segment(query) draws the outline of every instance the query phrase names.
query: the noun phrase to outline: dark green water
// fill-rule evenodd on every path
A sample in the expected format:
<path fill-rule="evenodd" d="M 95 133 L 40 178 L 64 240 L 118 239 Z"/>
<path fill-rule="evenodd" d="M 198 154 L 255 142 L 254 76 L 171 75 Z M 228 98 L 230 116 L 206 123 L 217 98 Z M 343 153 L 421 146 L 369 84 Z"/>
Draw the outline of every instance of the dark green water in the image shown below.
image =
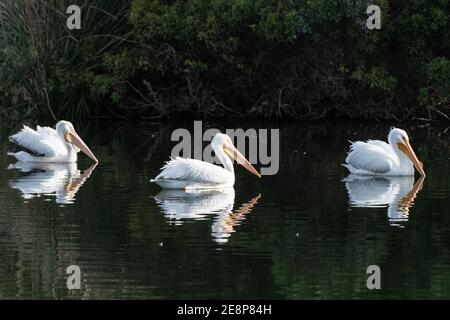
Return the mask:
<path fill-rule="evenodd" d="M 283 299 L 330 298 L 450 298 L 450 156 L 449 131 L 439 127 L 406 128 L 418 155 L 425 165 L 427 176 L 423 182 L 410 179 L 375 179 L 342 181 L 349 175 L 340 164 L 345 157 L 349 139 L 386 139 L 389 125 L 345 123 L 341 124 L 304 124 L 280 126 L 280 169 L 277 175 L 257 178 L 238 166 L 234 193 L 212 193 L 188 195 L 160 193 L 160 187 L 148 183 L 171 153 L 170 135 L 176 125 L 111 123 L 100 122 L 89 125 L 74 124 L 101 162 L 86 172 L 92 162 L 81 154 L 77 167 L 63 166 L 33 168 L 9 166 L 16 162 L 4 154 L 11 148 L 6 138 L 20 126 L 0 129 L 0 298 L 279 298 Z M 66 267 L 76 264 L 81 268 L 81 290 L 68 290 L 66 286 Z M 381 290 L 367 290 L 366 267 L 377 264 L 381 269 Z M 210 124 L 220 129 L 237 127 L 232 125 Z M 265 128 L 266 124 L 250 125 Z"/>

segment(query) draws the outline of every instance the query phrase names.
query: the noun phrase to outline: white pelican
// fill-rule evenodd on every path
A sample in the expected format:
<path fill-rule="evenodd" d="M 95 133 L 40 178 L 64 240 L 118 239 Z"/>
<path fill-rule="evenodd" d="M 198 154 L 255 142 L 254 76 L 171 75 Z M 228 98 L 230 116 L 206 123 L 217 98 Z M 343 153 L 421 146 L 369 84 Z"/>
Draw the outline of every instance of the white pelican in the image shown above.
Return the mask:
<path fill-rule="evenodd" d="M 368 175 L 399 176 L 414 176 L 414 166 L 422 176 L 425 176 L 423 165 L 418 159 L 410 145 L 407 133 L 403 130 L 396 128 L 392 128 L 388 136 L 388 140 L 389 144 L 379 140 L 369 140 L 366 142 L 358 141 L 351 144 L 350 150 L 343 165 L 353 174 Z"/>
<path fill-rule="evenodd" d="M 24 199 L 32 199 L 42 196 L 55 196 L 56 203 L 61 204 L 69 204 L 75 202 L 75 196 L 79 189 L 90 176 L 97 165 L 94 164 L 82 173 L 77 168 L 77 163 L 70 163 L 18 162 L 9 166 L 8 169 L 17 169 L 22 172 L 27 173 L 27 175 L 10 181 L 10 187 L 14 189 L 20 190 Z"/>
<path fill-rule="evenodd" d="M 66 121 L 59 121 L 56 125 L 55 129 L 48 127 L 43 127 L 37 126 L 36 131 L 27 126 L 25 126 L 17 133 L 9 137 L 10 141 L 30 152 L 21 151 L 16 153 L 7 153 L 13 156 L 18 160 L 25 162 L 54 162 L 58 163 L 77 162 L 77 154 L 80 150 L 97 163 L 97 159 L 88 147 L 78 135 L 70 122 Z"/>
<path fill-rule="evenodd" d="M 161 173 L 155 179 L 149 180 L 166 189 L 218 189 L 233 187 L 235 181 L 235 177 L 233 165 L 231 158 L 235 159 L 241 165 L 252 173 L 260 177 L 262 177 L 249 162 L 234 146 L 229 136 L 225 134 L 217 133 L 213 138 L 211 142 L 211 146 L 224 168 L 202 161 L 194 159 L 188 159 L 177 157 L 167 162 L 161 169 Z"/>
<path fill-rule="evenodd" d="M 364 176 L 351 174 L 344 180 L 346 183 L 346 188 L 348 192 L 350 205 L 351 207 L 366 208 L 387 208 L 387 214 L 391 225 L 396 225 L 400 222 L 408 220 L 410 208 L 414 205 L 414 201 L 419 191 L 422 189 L 424 177 L 420 177 L 414 184 L 414 176 L 399 176 L 395 177 L 391 176 L 378 177 L 370 176 Z"/>

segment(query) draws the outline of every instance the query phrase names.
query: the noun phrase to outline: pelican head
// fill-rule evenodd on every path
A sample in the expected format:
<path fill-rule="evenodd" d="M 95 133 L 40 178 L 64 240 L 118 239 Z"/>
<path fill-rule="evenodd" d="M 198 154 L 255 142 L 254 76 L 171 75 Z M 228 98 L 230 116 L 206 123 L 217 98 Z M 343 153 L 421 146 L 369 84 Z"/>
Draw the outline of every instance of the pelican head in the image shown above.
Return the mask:
<path fill-rule="evenodd" d="M 233 144 L 231 139 L 227 134 L 217 133 L 213 138 L 211 142 L 211 146 L 214 151 L 218 156 L 222 154 L 226 154 L 230 158 L 235 160 L 245 168 L 249 171 L 254 174 L 260 178 L 261 176 L 260 174 L 250 163 L 238 150 Z"/>
<path fill-rule="evenodd" d="M 410 146 L 409 138 L 407 134 L 404 130 L 397 128 L 392 128 L 388 136 L 388 140 L 392 147 L 397 146 L 397 148 L 407 156 L 421 176 L 425 176 L 425 173 L 423 169 L 423 164 L 419 160 L 416 155 L 411 145 Z"/>
<path fill-rule="evenodd" d="M 56 132 L 62 139 L 65 143 L 71 146 L 74 146 L 76 152 L 83 151 L 86 155 L 97 163 L 99 163 L 97 159 L 90 149 L 78 135 L 75 130 L 71 122 L 66 121 L 62 120 L 56 124 Z"/>

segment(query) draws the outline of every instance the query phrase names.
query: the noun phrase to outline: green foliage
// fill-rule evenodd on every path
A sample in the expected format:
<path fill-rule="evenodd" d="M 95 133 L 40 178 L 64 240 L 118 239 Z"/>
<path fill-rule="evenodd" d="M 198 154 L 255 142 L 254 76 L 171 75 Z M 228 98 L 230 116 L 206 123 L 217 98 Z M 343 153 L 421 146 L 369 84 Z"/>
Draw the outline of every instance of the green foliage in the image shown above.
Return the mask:
<path fill-rule="evenodd" d="M 131 6 L 130 17 L 138 41 L 157 48 L 165 44 L 173 49 L 177 64 L 171 59 L 157 59 L 147 52 L 139 54 L 150 66 L 153 62 L 160 65 L 147 75 L 154 78 L 180 79 L 188 77 L 226 105 L 242 104 L 235 110 L 244 113 L 255 109 L 258 115 L 273 116 L 276 108 L 276 116 L 286 115 L 300 117 L 307 111 L 308 115 L 328 112 L 319 104 L 326 100 L 361 102 L 367 113 L 378 111 L 376 105 L 383 105 L 397 94 L 401 105 L 394 112 L 405 114 L 400 108 L 410 108 L 411 101 L 400 92 L 415 90 L 416 97 L 421 95 L 419 88 L 424 85 L 427 78 L 432 90 L 438 90 L 441 97 L 449 94 L 440 89 L 446 77 L 434 81 L 436 66 L 432 68 L 429 63 L 439 53 L 448 52 L 448 1 L 437 1 L 432 4 L 424 0 L 395 2 L 386 0 L 374 1 L 356 0 L 350 1 L 328 0 L 300 1 L 239 0 L 233 1 L 218 0 L 210 1 L 192 0 L 186 1 L 135 0 Z M 367 16 L 366 11 L 369 4 L 379 4 L 382 14 L 382 30 L 367 30 L 366 25 Z M 344 66 L 349 72 L 342 74 L 341 69 L 329 66 Z M 301 75 L 304 79 L 298 79 L 297 69 L 306 70 Z M 316 84 L 315 89 L 308 88 L 307 81 Z M 155 78 L 155 70 L 165 70 Z M 280 92 L 284 92 L 284 101 L 280 101 Z M 368 96 L 376 100 L 363 102 Z"/>
<path fill-rule="evenodd" d="M 429 62 L 426 67 L 426 76 L 428 83 L 428 88 L 420 88 L 419 100 L 422 104 L 426 104 L 437 105 L 441 106 L 444 105 L 448 105 L 449 101 L 450 93 L 450 61 L 445 58 L 439 57 Z"/>
<path fill-rule="evenodd" d="M 431 3 L 425 0 L 419 0 L 417 1 L 404 1 L 396 21 L 396 33 L 398 37 L 399 47 L 401 49 L 402 55 L 409 67 L 408 71 L 412 71 L 416 70 L 422 72 L 429 61 L 436 56 L 441 56 L 450 51 L 449 25 L 450 5 L 448 0 L 435 1 Z"/>
<path fill-rule="evenodd" d="M 23 116 L 31 112 L 37 116 L 41 114 L 49 115 L 48 105 L 57 116 L 96 114 L 96 110 L 92 110 L 86 106 L 100 101 L 111 93 L 111 89 L 121 80 L 113 76 L 104 61 L 106 53 L 116 52 L 125 39 L 126 23 L 127 1 L 109 1 L 103 0 L 85 1 L 51 0 L 47 1 L 31 0 L 5 0 L 0 6 L 0 75 L 0 105 L 7 106 L 1 113 L 18 116 Z M 81 30 L 69 31 L 66 27 L 66 8 L 73 4 L 79 5 L 82 13 Z"/>
<path fill-rule="evenodd" d="M 385 117 L 403 117 L 425 112 L 425 108 L 415 108 L 418 102 L 432 106 L 439 105 L 442 112 L 448 112 L 448 61 L 445 57 L 450 52 L 449 25 L 449 1 L 403 0 L 398 1 L 340 0 L 281 1 L 265 0 L 133 0 L 121 2 L 101 0 L 78 2 L 83 8 L 83 29 L 70 32 L 64 28 L 66 15 L 62 13 L 69 2 L 52 0 L 45 3 L 37 0 L 7 0 L 0 6 L 2 31 L 0 58 L 0 92 L 3 105 L 43 106 L 47 103 L 47 92 L 52 106 L 58 106 L 62 112 L 97 114 L 111 110 L 115 113 L 124 111 L 117 106 L 126 104 L 125 111 L 138 116 L 157 117 L 171 117 L 187 113 L 203 117 L 236 115 L 243 116 L 317 118 L 335 115 L 356 116 L 377 114 L 379 109 L 387 110 Z M 366 9 L 371 3 L 381 7 L 381 30 L 368 30 Z M 94 109 L 87 105 L 103 105 Z"/>
<path fill-rule="evenodd" d="M 443 58 L 435 58 L 427 64 L 426 73 L 427 79 L 432 87 L 439 92 L 444 96 L 450 96 L 450 60 Z"/>
<path fill-rule="evenodd" d="M 378 67 L 373 67 L 370 71 L 366 72 L 363 68 L 359 68 L 352 74 L 352 78 L 358 80 L 363 81 L 372 88 L 379 89 L 389 92 L 394 90 L 397 83 L 397 79 L 390 75 L 387 71 L 385 67 L 380 66 Z"/>

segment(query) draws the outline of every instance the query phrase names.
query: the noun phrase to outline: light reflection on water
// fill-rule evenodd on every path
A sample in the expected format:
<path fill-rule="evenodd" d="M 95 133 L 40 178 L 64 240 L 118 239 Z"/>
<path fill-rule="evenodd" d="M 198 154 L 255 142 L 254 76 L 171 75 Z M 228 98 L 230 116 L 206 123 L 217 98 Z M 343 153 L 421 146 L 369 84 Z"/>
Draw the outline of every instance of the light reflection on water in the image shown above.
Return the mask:
<path fill-rule="evenodd" d="M 352 207 L 367 208 L 387 208 L 387 215 L 392 226 L 403 226 L 402 222 L 408 221 L 410 210 L 419 191 L 422 189 L 425 178 L 421 177 L 414 183 L 415 178 L 411 176 L 395 177 L 397 176 L 388 177 L 360 176 L 351 174 L 344 180 L 349 196 L 349 202 Z"/>
<path fill-rule="evenodd" d="M 10 181 L 10 187 L 20 191 L 23 198 L 27 200 L 42 196 L 47 197 L 54 197 L 56 202 L 61 205 L 74 203 L 75 196 L 79 189 L 90 176 L 95 168 L 96 164 L 92 165 L 82 173 L 78 169 L 76 163 L 41 163 L 17 162 L 8 166 L 8 169 L 16 169 L 26 175 Z"/>
<path fill-rule="evenodd" d="M 201 193 L 169 193 L 149 183 L 170 154 L 170 132 L 180 126 L 146 123 L 100 123 L 74 124 L 100 160 L 98 167 L 90 167 L 90 160 L 81 155 L 78 164 L 73 166 L 26 167 L 5 156 L 10 147 L 5 137 L 19 127 L 1 130 L 0 161 L 0 298 L 41 298 L 412 298 L 450 298 L 450 215 L 448 207 L 450 188 L 450 153 L 448 136 L 438 128 L 412 128 L 407 130 L 427 171 L 426 179 L 350 177 L 341 164 L 349 147 L 348 140 L 385 139 L 390 125 L 344 124 L 247 124 L 240 127 L 280 128 L 281 153 L 279 174 L 258 179 L 237 165 L 235 188 L 230 190 Z M 382 271 L 382 290 L 375 292 L 366 289 L 366 267 L 372 264 L 378 264 Z M 67 291 L 65 269 L 72 264 L 80 265 L 82 273 L 82 290 Z M 232 126 L 210 124 L 223 130 Z"/>
<path fill-rule="evenodd" d="M 214 216 L 211 228 L 211 237 L 218 243 L 227 243 L 228 239 L 235 230 L 242 222 L 247 214 L 249 214 L 261 196 L 260 194 L 249 201 L 240 205 L 237 209 L 233 211 L 235 195 L 234 187 L 218 190 L 202 190 L 192 191 L 170 190 L 163 190 L 155 196 L 155 200 L 169 222 L 177 225 L 181 225 L 187 220 L 205 220 L 207 216 L 212 215 Z"/>

